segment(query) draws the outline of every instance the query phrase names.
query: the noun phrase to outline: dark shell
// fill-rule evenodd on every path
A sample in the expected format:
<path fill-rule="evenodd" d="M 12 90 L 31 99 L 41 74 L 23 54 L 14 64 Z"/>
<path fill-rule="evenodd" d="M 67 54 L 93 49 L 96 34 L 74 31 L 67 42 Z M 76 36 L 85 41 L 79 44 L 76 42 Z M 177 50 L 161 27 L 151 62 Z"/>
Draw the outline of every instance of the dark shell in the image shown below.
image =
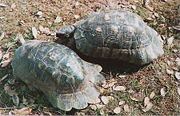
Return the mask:
<path fill-rule="evenodd" d="M 14 75 L 22 80 L 27 84 L 37 88 L 43 92 L 47 97 L 52 104 L 52 105 L 66 111 L 72 110 L 72 106 L 77 109 L 81 109 L 86 107 L 88 103 L 96 103 L 99 95 L 99 91 L 95 89 L 94 84 L 100 83 L 104 81 L 104 77 L 99 73 L 101 70 L 101 66 L 92 64 L 86 62 L 79 58 L 79 56 L 70 49 L 62 45 L 36 40 L 32 40 L 27 42 L 20 47 L 16 50 L 12 64 L 13 70 Z M 89 93 L 94 94 L 94 96 L 89 96 Z"/>
<path fill-rule="evenodd" d="M 74 35 L 76 46 L 77 49 L 82 53 L 88 56 L 94 57 L 97 58 L 109 58 L 116 59 L 125 60 L 129 62 L 142 65 L 150 62 L 155 58 L 162 55 L 164 53 L 163 50 L 163 46 L 161 42 L 161 38 L 156 31 L 151 28 L 137 15 L 133 13 L 127 11 L 123 11 L 112 10 L 108 11 L 103 11 L 98 13 L 94 13 L 74 24 L 76 28 Z"/>

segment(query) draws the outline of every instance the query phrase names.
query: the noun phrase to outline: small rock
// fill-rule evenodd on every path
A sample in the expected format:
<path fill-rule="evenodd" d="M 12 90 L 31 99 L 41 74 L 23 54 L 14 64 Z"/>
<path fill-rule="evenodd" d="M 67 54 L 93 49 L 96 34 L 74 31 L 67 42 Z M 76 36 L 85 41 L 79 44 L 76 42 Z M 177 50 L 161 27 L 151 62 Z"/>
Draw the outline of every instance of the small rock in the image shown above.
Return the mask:
<path fill-rule="evenodd" d="M 75 20 L 76 19 L 79 19 L 81 17 L 78 15 L 74 15 Z"/>
<path fill-rule="evenodd" d="M 63 22 L 62 18 L 58 16 L 57 16 L 55 20 L 54 19 L 54 23 L 58 23 Z"/>
<path fill-rule="evenodd" d="M 173 36 L 167 39 L 167 45 L 170 47 L 172 47 L 173 42 L 174 38 Z"/>
<path fill-rule="evenodd" d="M 36 28 L 34 27 L 32 27 L 32 34 L 34 38 L 37 38 L 38 33 Z"/>
<path fill-rule="evenodd" d="M 130 112 L 131 111 L 127 103 L 126 105 L 125 103 L 124 108 L 125 113 L 126 112 Z"/>
<path fill-rule="evenodd" d="M 0 2 L 0 7 L 6 7 L 8 5 L 1 3 Z"/>
<path fill-rule="evenodd" d="M 0 40 L 2 40 L 4 38 L 5 34 L 4 32 L 0 32 Z"/>
<path fill-rule="evenodd" d="M 120 101 L 119 104 L 120 107 L 122 105 L 125 104 L 125 101 Z"/>
<path fill-rule="evenodd" d="M 174 71 L 172 70 L 166 69 L 167 74 L 172 75 L 174 74 Z"/>
<path fill-rule="evenodd" d="M 126 87 L 122 86 L 115 86 L 117 87 L 113 86 L 113 90 L 116 91 L 125 91 L 126 89 Z"/>
<path fill-rule="evenodd" d="M 180 97 L 180 86 L 179 88 L 178 86 L 177 91 Z"/>
<path fill-rule="evenodd" d="M 164 86 L 163 88 L 161 88 L 160 92 L 161 96 L 165 97 L 164 96 L 166 95 L 165 88 Z"/>
<path fill-rule="evenodd" d="M 152 91 L 149 97 L 151 98 L 149 99 L 153 99 L 155 95 L 155 93 L 156 92 Z"/>
<path fill-rule="evenodd" d="M 43 17 L 42 16 L 43 13 L 40 11 L 38 11 L 35 15 L 35 16 L 39 17 Z"/>
<path fill-rule="evenodd" d="M 122 110 L 122 108 L 121 107 L 117 107 L 112 111 L 116 114 L 119 114 Z"/>
<path fill-rule="evenodd" d="M 180 72 L 175 72 L 175 75 L 176 79 L 180 80 Z"/>
<path fill-rule="evenodd" d="M 14 2 L 11 6 L 12 10 L 13 9 L 17 6 L 16 5 Z"/>

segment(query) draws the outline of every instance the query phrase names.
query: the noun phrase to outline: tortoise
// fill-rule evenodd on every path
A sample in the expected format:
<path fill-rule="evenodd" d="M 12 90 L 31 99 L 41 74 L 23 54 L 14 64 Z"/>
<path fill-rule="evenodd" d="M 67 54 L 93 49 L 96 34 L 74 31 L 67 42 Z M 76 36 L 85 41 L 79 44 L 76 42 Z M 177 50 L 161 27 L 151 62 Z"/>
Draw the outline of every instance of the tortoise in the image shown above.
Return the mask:
<path fill-rule="evenodd" d="M 107 59 L 117 59 L 118 61 L 122 61 L 132 63 L 141 66 L 147 64 L 151 62 L 155 59 L 164 54 L 162 40 L 160 35 L 153 29 L 146 24 L 141 18 L 141 17 L 134 13 L 128 11 L 114 10 L 106 10 L 108 11 L 95 12 L 86 17 L 79 21 L 71 25 L 66 25 L 61 27 L 56 33 L 57 38 L 56 42 L 63 44 L 73 49 L 86 56 L 94 58 Z"/>
<path fill-rule="evenodd" d="M 53 42 L 49 42 L 38 40 L 30 40 L 25 42 L 22 46 L 18 48 L 15 52 L 12 63 L 13 72 L 14 76 L 22 80 L 28 85 L 34 87 L 43 92 L 49 101 L 53 106 L 65 111 L 69 111 L 73 108 L 78 109 L 82 109 L 87 107 L 88 103 L 97 103 L 100 101 L 98 98 L 100 94 L 98 87 L 98 84 L 103 84 L 105 81 L 104 76 L 99 72 L 102 70 L 101 66 L 95 64 L 89 63 L 81 59 L 77 54 L 67 47 Z"/>

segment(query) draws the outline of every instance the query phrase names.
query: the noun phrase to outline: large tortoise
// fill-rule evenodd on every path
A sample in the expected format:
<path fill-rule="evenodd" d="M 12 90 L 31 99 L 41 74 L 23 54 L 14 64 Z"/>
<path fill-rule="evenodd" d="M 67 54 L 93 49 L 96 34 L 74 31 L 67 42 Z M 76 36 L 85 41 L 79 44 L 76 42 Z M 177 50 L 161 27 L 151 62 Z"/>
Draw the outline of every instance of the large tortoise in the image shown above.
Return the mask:
<path fill-rule="evenodd" d="M 27 84 L 36 88 L 40 90 L 45 94 L 52 105 L 62 110 L 68 111 L 73 108 L 78 109 L 82 109 L 86 107 L 90 103 L 95 103 L 99 102 L 98 96 L 100 94 L 97 88 L 97 84 L 104 83 L 105 81 L 104 77 L 99 73 L 102 69 L 99 65 L 92 64 L 82 60 L 79 56 L 70 49 L 62 45 L 55 43 L 51 42 L 51 43 L 43 41 L 37 40 L 29 40 L 24 44 L 16 50 L 12 63 L 13 71 L 14 75 L 19 78 Z"/>
<path fill-rule="evenodd" d="M 125 61 L 139 65 L 143 65 L 152 62 L 156 58 L 160 56 L 164 53 L 163 48 L 163 44 L 160 36 L 155 30 L 150 27 L 136 14 L 126 11 L 112 10 L 104 11 L 92 13 L 92 14 L 79 21 L 74 24 L 61 27 L 56 34 L 58 43 L 64 44 L 73 49 L 75 49 L 82 54 L 88 56 L 96 58 L 111 59 L 117 59 L 123 61 Z"/>

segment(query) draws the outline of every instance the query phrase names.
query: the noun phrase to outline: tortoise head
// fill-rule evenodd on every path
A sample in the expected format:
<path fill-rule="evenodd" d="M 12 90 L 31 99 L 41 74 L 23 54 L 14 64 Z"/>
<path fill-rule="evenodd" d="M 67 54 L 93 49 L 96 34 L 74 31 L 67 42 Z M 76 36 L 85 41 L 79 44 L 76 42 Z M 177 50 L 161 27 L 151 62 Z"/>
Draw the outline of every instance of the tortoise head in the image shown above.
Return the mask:
<path fill-rule="evenodd" d="M 66 25 L 68 26 L 64 26 L 59 29 L 56 33 L 56 37 L 57 37 L 59 38 L 55 41 L 58 43 L 63 44 L 71 48 L 75 45 L 74 36 L 75 29 L 76 29 L 74 25 Z"/>

